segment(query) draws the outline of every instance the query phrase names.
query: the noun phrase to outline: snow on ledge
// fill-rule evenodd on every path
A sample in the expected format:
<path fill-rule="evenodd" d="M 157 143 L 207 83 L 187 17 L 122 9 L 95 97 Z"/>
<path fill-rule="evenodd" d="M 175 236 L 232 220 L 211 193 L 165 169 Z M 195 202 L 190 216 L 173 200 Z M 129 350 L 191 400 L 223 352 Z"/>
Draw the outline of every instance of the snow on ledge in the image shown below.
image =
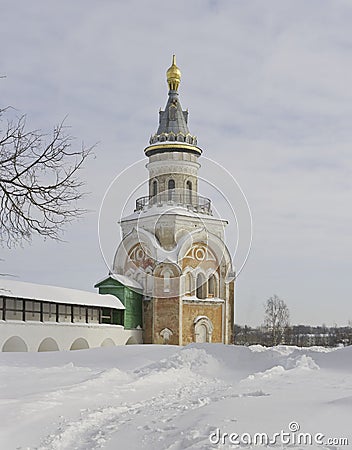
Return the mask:
<path fill-rule="evenodd" d="M 201 299 L 195 296 L 190 296 L 184 295 L 186 296 L 182 296 L 182 301 L 201 302 L 219 303 L 223 303 L 226 301 L 222 299 L 217 297 L 211 297 L 203 299 Z"/>

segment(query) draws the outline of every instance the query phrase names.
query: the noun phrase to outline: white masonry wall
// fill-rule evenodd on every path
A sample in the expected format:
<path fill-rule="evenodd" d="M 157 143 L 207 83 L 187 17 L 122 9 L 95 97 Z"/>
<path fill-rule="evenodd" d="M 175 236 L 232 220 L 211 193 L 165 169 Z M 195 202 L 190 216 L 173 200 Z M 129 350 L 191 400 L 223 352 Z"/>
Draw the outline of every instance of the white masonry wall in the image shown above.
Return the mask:
<path fill-rule="evenodd" d="M 0 321 L 0 351 L 27 351 L 34 352 L 41 351 L 74 350 L 92 348 L 96 347 L 142 343 L 142 330 L 125 330 L 123 326 L 118 325 L 66 323 L 53 323 L 10 321 Z"/>

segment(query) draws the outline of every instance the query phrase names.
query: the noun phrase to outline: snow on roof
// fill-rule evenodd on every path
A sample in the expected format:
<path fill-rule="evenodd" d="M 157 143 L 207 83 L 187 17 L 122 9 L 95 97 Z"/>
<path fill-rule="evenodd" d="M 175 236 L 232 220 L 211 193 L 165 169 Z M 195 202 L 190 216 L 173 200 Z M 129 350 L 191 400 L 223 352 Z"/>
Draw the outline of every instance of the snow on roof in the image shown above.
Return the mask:
<path fill-rule="evenodd" d="M 122 284 L 126 286 L 131 287 L 136 289 L 141 290 L 143 289 L 141 285 L 136 281 L 124 275 L 113 273 L 115 274 L 110 275 L 112 278 L 118 281 Z"/>
<path fill-rule="evenodd" d="M 125 286 L 141 291 L 143 290 L 143 287 L 136 281 L 124 275 L 119 274 L 115 273 L 110 273 L 110 274 L 106 276 L 102 279 L 97 282 L 96 285 L 98 285 L 102 282 L 110 278 L 114 279 L 119 282 Z"/>
<path fill-rule="evenodd" d="M 51 302 L 71 304 L 91 306 L 98 306 L 119 309 L 125 309 L 125 307 L 117 297 L 109 294 L 100 294 L 92 292 L 54 286 L 43 285 L 11 280 L 0 278 L 0 296 L 13 297 L 24 299 L 39 300 Z"/>

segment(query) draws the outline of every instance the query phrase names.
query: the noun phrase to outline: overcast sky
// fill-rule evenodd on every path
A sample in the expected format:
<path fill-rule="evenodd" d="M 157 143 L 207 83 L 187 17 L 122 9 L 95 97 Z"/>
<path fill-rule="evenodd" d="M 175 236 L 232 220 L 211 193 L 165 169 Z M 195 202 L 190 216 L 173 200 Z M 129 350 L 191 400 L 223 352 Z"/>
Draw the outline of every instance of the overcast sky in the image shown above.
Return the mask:
<path fill-rule="evenodd" d="M 15 274 L 22 280 L 90 290 L 108 272 L 99 249 L 97 226 L 99 209 L 105 191 L 118 173 L 142 157 L 150 136 L 157 128 L 159 106 L 164 108 L 167 97 L 165 74 L 174 52 L 182 72 L 180 99 L 184 109 L 189 108 L 189 126 L 207 156 L 227 168 L 240 184 L 246 195 L 253 214 L 253 247 L 247 263 L 238 279 L 236 295 L 236 323 L 256 325 L 263 321 L 263 302 L 273 294 L 279 295 L 289 306 L 292 323 L 345 324 L 352 319 L 351 295 L 352 213 L 351 143 L 352 139 L 352 2 L 348 0 L 308 0 L 179 1 L 171 3 L 160 0 L 144 2 L 134 0 L 16 1 L 0 0 L 1 74 L 6 75 L 0 82 L 1 107 L 10 105 L 27 114 L 28 127 L 48 131 L 66 116 L 78 144 L 97 144 L 94 157 L 81 173 L 91 194 L 84 203 L 92 212 L 66 230 L 64 243 L 36 240 L 20 249 L 2 251 L 1 271 Z M 115 235 L 111 237 L 112 254 L 117 244 Z"/>

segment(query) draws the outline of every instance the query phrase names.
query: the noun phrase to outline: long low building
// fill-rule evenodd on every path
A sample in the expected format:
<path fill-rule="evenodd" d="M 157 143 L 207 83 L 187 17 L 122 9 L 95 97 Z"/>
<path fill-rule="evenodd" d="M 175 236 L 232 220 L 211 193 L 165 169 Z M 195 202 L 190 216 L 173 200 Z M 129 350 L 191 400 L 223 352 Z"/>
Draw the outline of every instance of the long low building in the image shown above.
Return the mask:
<path fill-rule="evenodd" d="M 102 294 L 66 288 L 28 283 L 0 278 L 0 349 L 5 352 L 22 351 L 52 351 L 86 349 L 94 347 L 142 343 L 142 333 L 141 324 L 132 329 L 126 329 L 124 325 L 125 311 L 125 306 L 116 296 L 108 294 Z"/>

